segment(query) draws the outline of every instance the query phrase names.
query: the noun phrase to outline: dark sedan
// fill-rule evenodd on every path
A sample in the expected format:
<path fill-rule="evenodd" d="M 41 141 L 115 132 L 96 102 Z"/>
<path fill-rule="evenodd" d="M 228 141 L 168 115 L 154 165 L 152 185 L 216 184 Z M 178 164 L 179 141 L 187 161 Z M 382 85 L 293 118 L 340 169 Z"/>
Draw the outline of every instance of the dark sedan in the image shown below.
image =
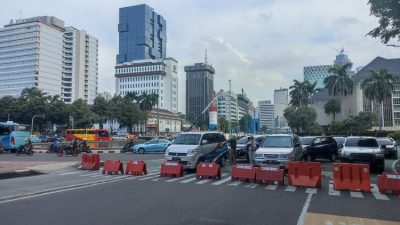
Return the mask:
<path fill-rule="evenodd" d="M 396 143 L 392 140 L 389 138 L 377 138 L 378 145 L 381 146 L 385 146 L 383 149 L 383 151 L 385 158 L 396 159 L 398 158 L 397 147 Z"/>
<path fill-rule="evenodd" d="M 328 159 L 332 161 L 336 161 L 338 154 L 338 146 L 336 142 L 332 137 L 328 136 L 320 136 L 316 137 L 301 137 L 300 140 L 301 144 L 302 144 L 304 156 L 307 161 L 313 161 L 318 158 L 319 159 Z"/>

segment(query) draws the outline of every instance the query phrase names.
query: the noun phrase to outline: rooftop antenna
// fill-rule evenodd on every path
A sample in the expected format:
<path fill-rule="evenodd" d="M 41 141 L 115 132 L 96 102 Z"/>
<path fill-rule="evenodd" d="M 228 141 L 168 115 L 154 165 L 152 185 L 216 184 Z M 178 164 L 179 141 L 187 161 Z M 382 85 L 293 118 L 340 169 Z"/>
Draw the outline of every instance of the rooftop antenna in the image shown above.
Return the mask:
<path fill-rule="evenodd" d="M 205 65 L 207 65 L 207 49 L 205 49 Z"/>

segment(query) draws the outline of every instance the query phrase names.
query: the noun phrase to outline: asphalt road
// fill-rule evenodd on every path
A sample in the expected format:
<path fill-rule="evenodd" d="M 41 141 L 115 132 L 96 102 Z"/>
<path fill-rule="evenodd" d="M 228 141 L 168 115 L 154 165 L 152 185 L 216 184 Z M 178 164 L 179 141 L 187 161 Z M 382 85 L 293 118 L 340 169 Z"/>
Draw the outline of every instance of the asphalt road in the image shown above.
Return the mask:
<path fill-rule="evenodd" d="M 121 175 L 104 175 L 99 171 L 82 171 L 71 168 L 36 176 L 0 180 L 0 224 L 10 225 L 41 224 L 73 225 L 88 224 L 104 225 L 143 224 L 182 225 L 186 224 L 237 225 L 247 224 L 252 225 L 265 224 L 278 225 L 348 225 L 352 224 L 363 225 L 377 224 L 386 225 L 400 225 L 400 198 L 389 194 L 380 196 L 374 185 L 373 193 L 351 193 L 346 191 L 334 192 L 329 187 L 330 177 L 329 173 L 330 163 L 324 161 L 325 175 L 321 189 L 294 188 L 287 186 L 267 185 L 230 181 L 230 166 L 222 169 L 223 176 L 221 180 L 196 180 L 194 172 L 186 172 L 184 178 L 159 178 L 159 166 L 162 161 L 162 155 L 110 154 L 101 154 L 102 159 L 118 157 L 123 160 L 144 158 L 147 162 L 149 173 L 143 177 L 136 177 Z M 41 162 L 52 155 L 39 154 L 31 158 L 38 157 Z M 11 155 L 0 155 L 4 157 L 21 159 L 30 157 L 18 157 Z M 371 183 L 375 185 L 377 180 L 371 179 Z M 60 159 L 67 160 L 67 156 Z"/>

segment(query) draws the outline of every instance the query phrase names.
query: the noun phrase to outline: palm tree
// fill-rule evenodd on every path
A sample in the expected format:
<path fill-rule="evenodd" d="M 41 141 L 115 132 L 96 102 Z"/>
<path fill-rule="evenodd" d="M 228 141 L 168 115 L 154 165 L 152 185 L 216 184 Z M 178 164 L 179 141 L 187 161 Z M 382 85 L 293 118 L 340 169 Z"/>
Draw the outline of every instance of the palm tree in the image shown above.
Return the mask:
<path fill-rule="evenodd" d="M 289 94 L 291 98 L 290 103 L 290 105 L 297 107 L 305 106 L 311 103 L 311 97 L 318 89 L 314 88 L 316 87 L 316 83 L 311 83 L 307 80 L 301 82 L 297 80 L 294 80 L 294 84 L 288 88 L 290 88 L 290 90 Z"/>
<path fill-rule="evenodd" d="M 379 69 L 378 71 L 372 70 L 370 71 L 371 73 L 370 77 L 362 81 L 361 85 L 361 89 L 362 89 L 366 98 L 371 101 L 376 101 L 379 105 L 378 115 L 379 125 L 379 129 L 381 132 L 382 124 L 382 108 L 384 100 L 391 97 L 393 92 L 394 86 L 394 80 L 392 74 L 386 69 Z"/>
<path fill-rule="evenodd" d="M 340 113 L 341 111 L 341 105 L 339 99 L 335 98 L 331 98 L 328 102 L 325 103 L 324 108 L 325 113 L 329 115 L 331 114 L 333 115 L 333 119 L 332 122 L 335 122 L 335 117 L 336 113 Z"/>
<path fill-rule="evenodd" d="M 127 99 L 131 100 L 132 102 L 136 102 L 134 101 L 139 102 L 140 100 L 140 98 L 138 94 L 136 93 L 138 92 L 132 91 L 134 92 L 129 92 L 125 94 L 127 95 L 123 96 Z"/>
<path fill-rule="evenodd" d="M 332 74 L 324 79 L 324 82 L 325 86 L 328 90 L 330 96 L 340 96 L 338 95 L 344 96 L 352 94 L 353 88 L 353 80 L 349 77 L 348 72 L 348 70 L 352 67 L 352 63 L 347 63 L 343 65 L 334 64 L 332 68 L 330 68 L 328 72 Z"/>
<path fill-rule="evenodd" d="M 140 97 L 140 101 L 139 106 L 140 104 L 140 109 L 146 112 L 149 112 L 154 108 L 152 107 L 158 104 L 158 94 L 153 93 L 151 94 L 147 94 L 145 91 Z"/>
<path fill-rule="evenodd" d="M 49 100 L 49 96 L 45 96 L 47 95 L 41 90 L 35 87 L 31 87 L 33 88 L 26 88 L 22 90 L 21 95 L 22 98 L 27 101 L 38 99 L 45 100 L 43 101 Z"/>

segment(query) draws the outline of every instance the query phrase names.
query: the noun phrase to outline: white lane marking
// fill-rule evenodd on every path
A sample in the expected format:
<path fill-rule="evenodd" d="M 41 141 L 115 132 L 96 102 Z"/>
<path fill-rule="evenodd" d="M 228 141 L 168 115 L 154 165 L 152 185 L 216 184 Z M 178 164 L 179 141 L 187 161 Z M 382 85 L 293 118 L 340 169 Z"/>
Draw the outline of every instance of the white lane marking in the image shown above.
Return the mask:
<path fill-rule="evenodd" d="M 313 194 L 311 193 L 309 193 L 302 209 L 301 213 L 297 222 L 297 225 L 304 225 L 304 222 L 305 216 L 307 212 L 310 205 Z"/>
<path fill-rule="evenodd" d="M 248 188 L 254 188 L 258 186 L 258 184 L 249 184 L 244 187 Z"/>
<path fill-rule="evenodd" d="M 188 183 L 193 181 L 197 179 L 198 178 L 194 177 L 189 179 L 187 179 L 179 182 L 182 183 Z"/>
<path fill-rule="evenodd" d="M 128 176 L 127 180 L 132 180 L 140 178 L 143 178 L 156 175 L 157 174 L 158 176 L 158 172 L 151 172 L 153 173 L 149 173 L 145 175 L 140 176 L 126 175 L 127 176 Z"/>
<path fill-rule="evenodd" d="M 265 189 L 268 190 L 269 190 L 273 191 L 277 189 L 278 185 L 274 184 L 272 185 L 267 185 Z"/>
<path fill-rule="evenodd" d="M 191 177 L 196 176 L 196 174 L 189 174 L 191 175 L 186 175 L 182 177 L 179 177 L 166 180 L 165 182 L 173 182 L 185 179 Z"/>
<path fill-rule="evenodd" d="M 156 179 L 152 179 L 152 181 L 159 181 L 160 178 L 154 178 Z"/>
<path fill-rule="evenodd" d="M 104 176 L 105 177 L 107 175 L 103 174 L 97 174 L 99 175 L 95 175 L 89 176 L 92 178 Z"/>
<path fill-rule="evenodd" d="M 291 192 L 292 192 L 296 191 L 296 187 L 294 186 L 287 186 L 284 191 Z"/>
<path fill-rule="evenodd" d="M 79 175 L 83 177 L 87 176 L 91 176 L 92 175 L 102 173 L 98 171 L 93 171 L 95 172 L 88 172 L 90 173 Z"/>
<path fill-rule="evenodd" d="M 317 193 L 317 189 L 315 188 L 307 188 L 305 192 L 305 193 L 312 194 L 316 194 Z"/>
<path fill-rule="evenodd" d="M 363 194 L 361 192 L 357 192 L 351 191 L 350 192 L 351 197 L 358 198 L 364 198 Z"/>
<path fill-rule="evenodd" d="M 232 183 L 227 186 L 237 186 L 241 184 L 243 182 L 240 181 L 236 181 Z"/>
<path fill-rule="evenodd" d="M 336 196 L 340 196 L 340 191 L 335 190 L 332 183 L 329 183 L 329 195 Z"/>
<path fill-rule="evenodd" d="M 231 180 L 231 179 L 230 175 L 229 177 L 227 177 L 218 181 L 211 184 L 212 185 L 220 185 Z"/>
<path fill-rule="evenodd" d="M 76 171 L 72 172 L 68 172 L 59 174 L 60 176 L 72 174 L 79 173 L 81 173 L 81 171 Z"/>
<path fill-rule="evenodd" d="M 376 184 L 372 184 L 372 186 L 371 191 L 374 196 L 377 200 L 389 200 L 389 199 L 386 195 L 379 192 L 379 189 L 377 185 Z"/>
<path fill-rule="evenodd" d="M 201 180 L 195 183 L 198 184 L 204 184 L 209 182 L 213 180 L 211 179 L 205 179 Z M 224 177 L 228 175 L 227 173 L 223 173 L 222 175 L 221 173 L 221 177 Z"/>
<path fill-rule="evenodd" d="M 54 172 L 58 173 L 62 173 L 70 171 L 71 170 L 61 170 L 57 171 Z"/>
<path fill-rule="evenodd" d="M 141 176 L 140 180 L 139 178 L 138 180 L 142 181 L 156 178 L 160 176 L 161 175 L 157 174 L 156 175 L 145 177 Z"/>

